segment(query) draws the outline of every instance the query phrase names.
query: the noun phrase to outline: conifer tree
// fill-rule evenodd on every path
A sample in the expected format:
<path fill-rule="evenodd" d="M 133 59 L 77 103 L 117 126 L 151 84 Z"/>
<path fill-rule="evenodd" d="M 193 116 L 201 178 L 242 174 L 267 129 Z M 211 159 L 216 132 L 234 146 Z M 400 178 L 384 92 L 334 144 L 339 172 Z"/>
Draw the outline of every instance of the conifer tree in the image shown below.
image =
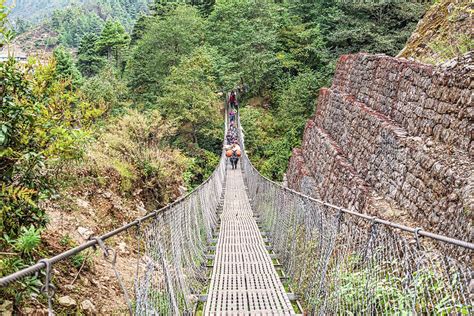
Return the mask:
<path fill-rule="evenodd" d="M 124 50 L 128 44 L 130 40 L 129 36 L 122 24 L 118 21 L 114 21 L 108 20 L 106 23 L 104 28 L 97 43 L 98 50 L 101 54 L 106 56 L 108 60 L 114 60 L 117 67 L 123 59 Z"/>
<path fill-rule="evenodd" d="M 100 70 L 104 64 L 104 60 L 99 54 L 97 50 L 97 45 L 98 37 L 94 34 L 89 33 L 84 35 L 81 41 L 78 51 L 78 67 L 81 72 L 84 76 L 89 77 L 96 75 Z"/>
<path fill-rule="evenodd" d="M 70 80 L 74 84 L 79 84 L 82 78 L 82 77 L 79 71 L 76 67 L 74 63 L 73 59 L 70 53 L 65 49 L 61 46 L 60 46 L 54 50 L 53 55 L 55 59 L 56 63 L 56 73 L 58 78 Z"/>

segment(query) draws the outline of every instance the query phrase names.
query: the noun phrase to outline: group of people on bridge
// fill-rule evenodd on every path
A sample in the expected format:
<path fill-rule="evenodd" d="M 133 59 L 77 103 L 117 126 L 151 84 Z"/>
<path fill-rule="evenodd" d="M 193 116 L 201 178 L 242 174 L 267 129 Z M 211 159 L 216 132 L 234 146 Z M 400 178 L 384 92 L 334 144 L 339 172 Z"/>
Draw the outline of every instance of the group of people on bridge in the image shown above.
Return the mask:
<path fill-rule="evenodd" d="M 236 169 L 241 152 L 241 148 L 239 144 L 238 132 L 236 120 L 236 117 L 238 109 L 238 103 L 235 92 L 233 90 L 229 97 L 228 103 L 230 107 L 229 116 L 229 127 L 227 131 L 224 148 L 226 155 L 229 159 L 231 164 L 232 169 Z"/>

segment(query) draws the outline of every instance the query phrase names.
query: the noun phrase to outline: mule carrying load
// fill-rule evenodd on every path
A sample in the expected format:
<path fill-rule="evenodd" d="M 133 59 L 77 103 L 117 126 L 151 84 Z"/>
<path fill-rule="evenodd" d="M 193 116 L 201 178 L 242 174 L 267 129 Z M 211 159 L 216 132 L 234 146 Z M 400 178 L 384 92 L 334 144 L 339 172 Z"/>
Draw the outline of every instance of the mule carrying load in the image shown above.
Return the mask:
<path fill-rule="evenodd" d="M 234 150 L 230 149 L 226 151 L 226 157 L 230 158 L 234 156 L 237 157 L 241 157 L 241 150 Z"/>

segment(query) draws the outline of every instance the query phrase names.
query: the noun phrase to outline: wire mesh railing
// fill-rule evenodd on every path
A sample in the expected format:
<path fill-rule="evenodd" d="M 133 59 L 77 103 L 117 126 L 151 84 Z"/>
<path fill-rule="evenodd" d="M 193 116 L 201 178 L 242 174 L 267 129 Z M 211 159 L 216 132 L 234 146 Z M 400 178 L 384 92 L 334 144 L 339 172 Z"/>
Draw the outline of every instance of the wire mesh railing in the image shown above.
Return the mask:
<path fill-rule="evenodd" d="M 62 310 L 61 303 L 55 293 L 58 287 L 64 290 L 70 281 L 54 272 L 59 270 L 59 266 L 64 266 L 63 272 L 71 269 L 70 259 L 93 248 L 99 248 L 109 265 L 108 269 L 115 280 L 107 277 L 108 286 L 114 287 L 123 293 L 123 299 L 117 298 L 113 305 L 117 308 L 119 300 L 124 304 L 121 309 L 110 310 L 101 313 L 126 313 L 138 315 L 166 315 L 191 314 L 200 294 L 204 293 L 208 278 L 207 257 L 208 246 L 218 227 L 218 218 L 217 211 L 223 191 L 223 184 L 225 180 L 225 160 L 222 154 L 219 164 L 211 176 L 202 184 L 186 196 L 163 208 L 152 212 L 139 219 L 98 237 L 91 238 L 88 242 L 48 259 L 42 259 L 36 264 L 4 277 L 0 278 L 0 287 L 6 287 L 15 282 L 22 282 L 33 274 L 43 276 L 41 290 L 47 299 L 49 315 L 53 315 L 56 308 Z M 124 237 L 136 248 L 133 254 L 136 262 L 122 262 L 116 247 Z M 99 297 L 104 288 L 96 282 L 88 285 L 92 297 Z M 67 275 L 72 273 L 62 273 Z"/>
<path fill-rule="evenodd" d="M 411 228 L 325 203 L 284 187 L 262 176 L 244 153 L 242 164 L 251 204 L 288 276 L 287 282 L 296 292 L 306 311 L 312 314 L 363 314 L 406 315 L 410 314 L 439 315 L 473 315 L 474 286 L 472 264 L 473 244 L 430 233 L 417 228 Z"/>
<path fill-rule="evenodd" d="M 206 256 L 208 244 L 215 234 L 218 223 L 217 209 L 222 193 L 225 174 L 225 160 L 221 159 L 219 166 L 211 179 L 191 194 L 184 200 L 165 212 L 160 212 L 154 219 L 143 225 L 139 236 L 138 245 L 143 245 L 141 256 L 142 265 L 138 269 L 138 277 L 135 284 L 136 306 L 135 311 L 136 315 L 175 315 L 183 313 L 192 313 L 200 294 L 205 293 L 209 270 L 206 266 L 207 260 Z"/>
<path fill-rule="evenodd" d="M 249 195 L 254 212 L 259 218 L 288 276 L 287 282 L 297 293 L 308 314 L 434 314 L 444 315 L 473 314 L 474 286 L 472 264 L 473 244 L 393 223 L 328 204 L 283 187 L 259 174 L 245 154 L 244 136 L 240 129 L 240 138 L 243 151 L 241 162 Z M 5 286 L 38 272 L 44 273 L 43 292 L 47 295 L 50 315 L 58 304 L 54 294 L 55 285 L 62 286 L 55 277 L 55 267 L 77 254 L 98 246 L 111 266 L 117 285 L 124 293 L 125 308 L 130 314 L 145 315 L 191 314 L 200 294 L 205 293 L 209 270 L 207 266 L 207 246 L 215 234 L 218 226 L 217 210 L 222 197 L 225 178 L 226 160 L 222 156 L 220 163 L 210 178 L 188 195 L 164 208 L 153 212 L 135 221 L 49 259 L 40 260 L 37 264 L 0 279 L 0 286 Z M 121 265 L 113 239 L 125 234 L 135 243 L 134 267 Z"/>

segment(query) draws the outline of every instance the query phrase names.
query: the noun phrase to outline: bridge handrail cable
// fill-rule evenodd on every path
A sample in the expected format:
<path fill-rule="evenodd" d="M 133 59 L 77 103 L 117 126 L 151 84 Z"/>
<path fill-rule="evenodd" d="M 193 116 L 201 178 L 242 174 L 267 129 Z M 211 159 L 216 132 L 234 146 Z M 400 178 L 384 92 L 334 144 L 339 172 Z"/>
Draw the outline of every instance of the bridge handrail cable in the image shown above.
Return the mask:
<path fill-rule="evenodd" d="M 358 217 L 368 221 L 392 227 L 404 231 L 433 239 L 439 241 L 465 248 L 470 250 L 474 250 L 474 243 L 469 242 L 426 231 L 418 227 L 416 228 L 411 227 L 372 216 L 344 208 L 307 195 L 284 186 L 270 179 L 259 172 L 252 163 L 246 154 L 244 140 L 244 133 L 240 121 L 240 115 L 238 115 L 239 126 L 244 157 L 248 162 L 249 166 L 262 178 L 268 182 L 281 189 L 309 200 L 334 209 L 350 215 Z"/>
<path fill-rule="evenodd" d="M 155 217 L 159 214 L 165 212 L 178 204 L 182 203 L 185 201 L 197 192 L 214 177 L 215 177 L 219 170 L 219 166 L 218 165 L 211 175 L 202 183 L 187 194 L 179 198 L 173 202 L 159 209 L 153 211 L 135 220 L 116 229 L 106 233 L 98 237 L 91 237 L 90 240 L 74 248 L 68 250 L 48 259 L 44 258 L 40 260 L 35 264 L 6 276 L 0 278 L 0 287 L 3 287 L 15 281 L 38 272 L 47 267 L 46 261 L 52 264 L 65 260 L 87 249 L 98 245 L 97 239 L 105 241 L 110 238 L 139 225 L 142 223 Z M 225 120 L 225 132 L 227 129 L 227 120 Z M 224 153 L 222 153 L 220 160 L 224 159 Z M 227 116 L 227 111 L 225 113 Z"/>

